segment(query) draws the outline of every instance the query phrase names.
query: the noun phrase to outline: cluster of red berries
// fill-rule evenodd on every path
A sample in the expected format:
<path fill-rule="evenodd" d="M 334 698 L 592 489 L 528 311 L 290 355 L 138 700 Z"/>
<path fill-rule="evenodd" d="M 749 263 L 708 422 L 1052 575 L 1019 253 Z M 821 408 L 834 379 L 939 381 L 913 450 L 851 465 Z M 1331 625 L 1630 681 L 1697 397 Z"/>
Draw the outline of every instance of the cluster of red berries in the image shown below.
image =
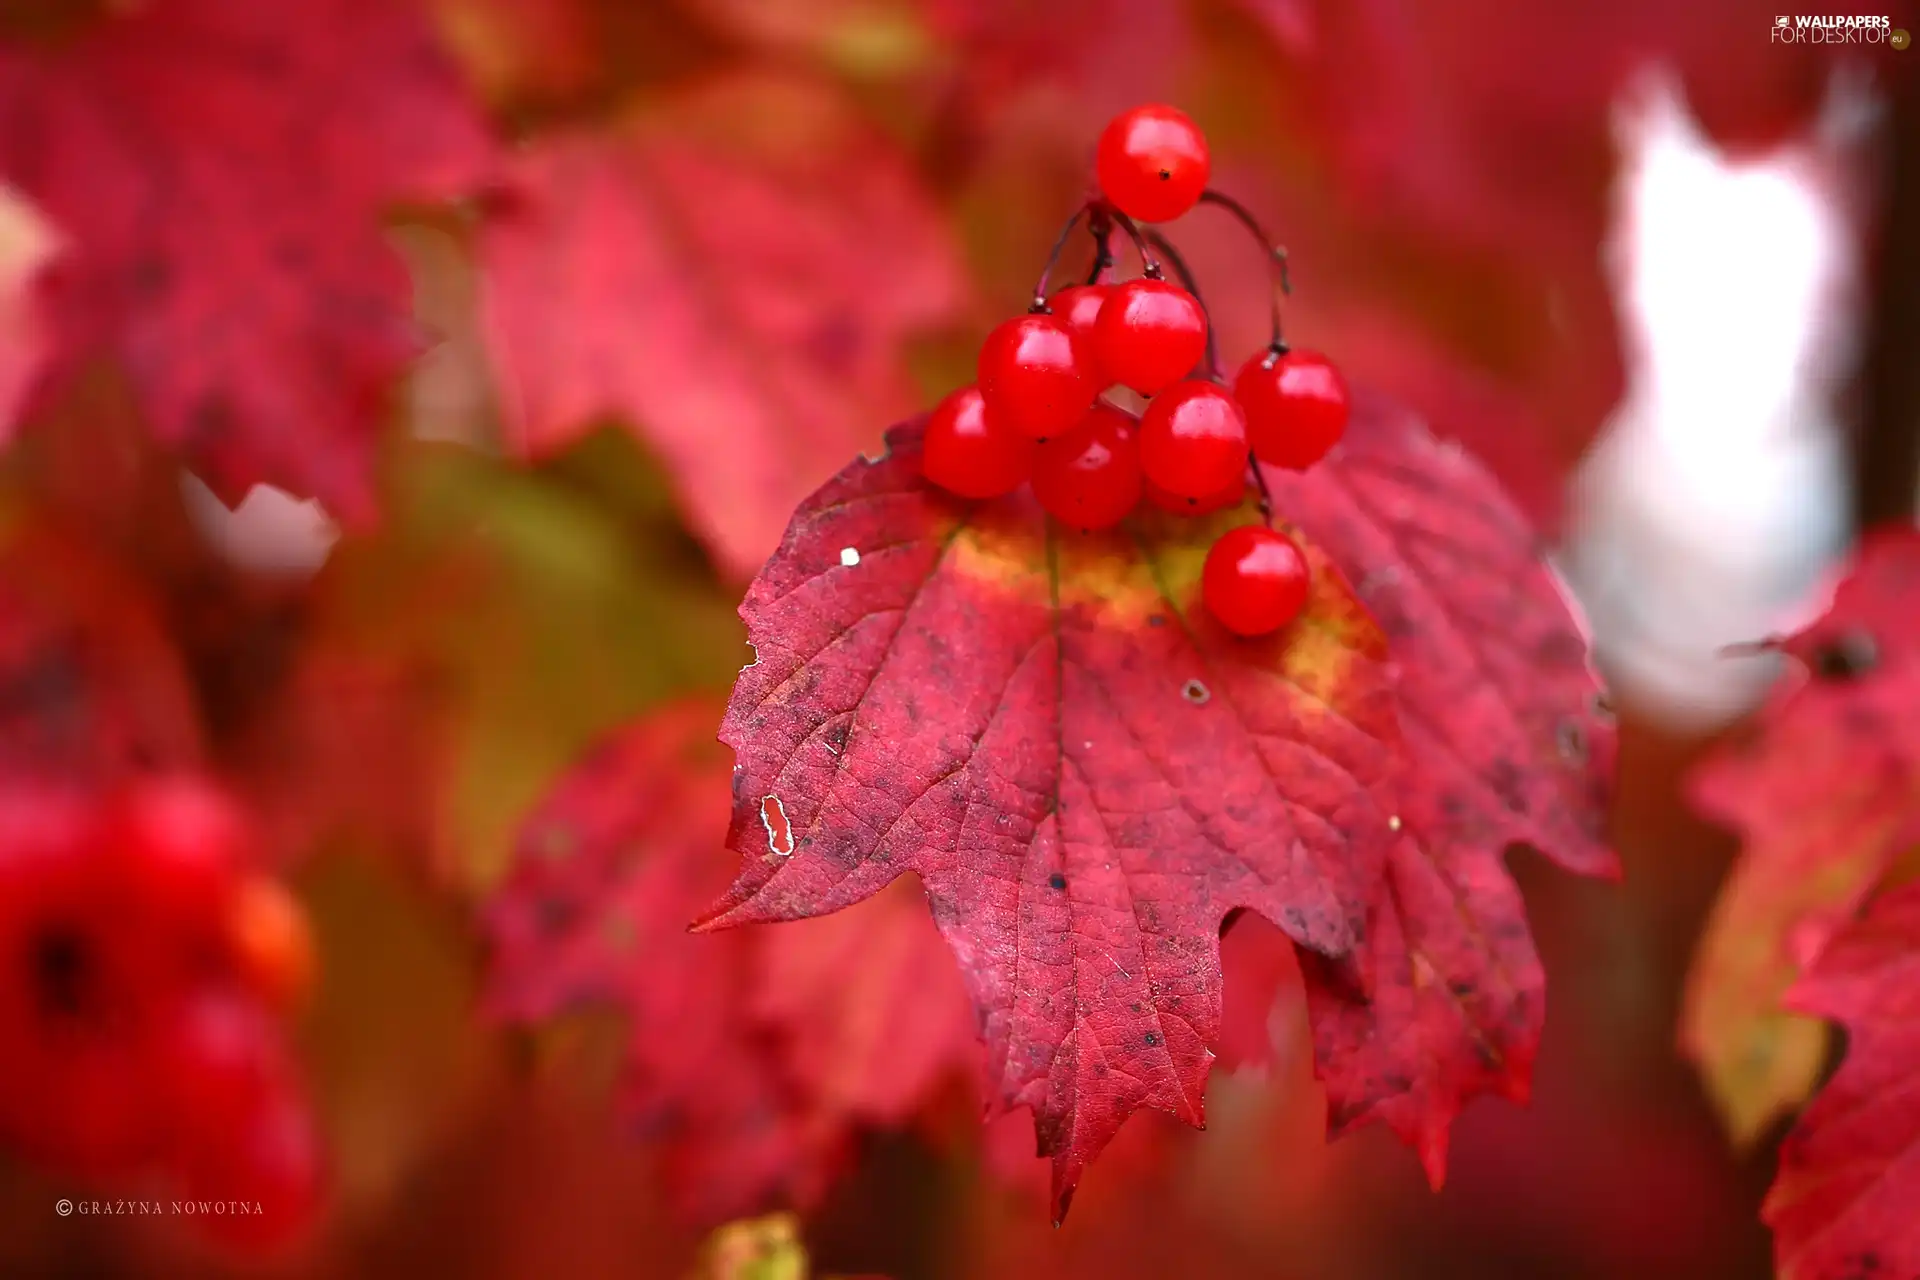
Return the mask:
<path fill-rule="evenodd" d="M 1202 515 L 1239 505 L 1247 494 L 1251 462 L 1301 470 L 1320 460 L 1342 436 L 1349 412 L 1348 392 L 1336 366 L 1317 353 L 1290 349 L 1279 340 L 1277 297 L 1274 342 L 1245 362 L 1229 388 L 1213 363 L 1208 313 L 1193 291 L 1166 281 L 1135 223 L 1175 219 L 1204 199 L 1221 204 L 1266 239 L 1239 205 L 1206 189 L 1210 162 L 1205 138 L 1191 120 L 1171 107 L 1152 105 L 1128 110 L 1109 124 L 1099 143 L 1096 167 L 1101 196 L 1085 208 L 1099 244 L 1093 282 L 1046 295 L 1044 274 L 1031 311 L 992 330 L 978 355 L 978 383 L 950 394 L 932 411 L 924 435 L 922 470 L 930 481 L 964 499 L 998 498 L 1027 483 L 1044 511 L 1069 526 L 1088 531 L 1116 526 L 1144 499 L 1175 515 Z M 1234 528 L 1213 544 L 1203 571 L 1202 598 L 1221 625 L 1242 636 L 1265 635 L 1288 625 L 1307 603 L 1311 572 L 1295 541 L 1264 524 Z M 1108 228 L 1118 222 L 1140 248 L 1145 274 L 1122 283 L 1106 282 Z M 1148 399 L 1139 417 L 1101 398 L 1117 385 Z M 1164 254 L 1174 253 L 1163 239 L 1150 234 Z"/>
<path fill-rule="evenodd" d="M 224 791 L 191 778 L 144 779 L 102 801 L 35 788 L 0 793 L 0 1140 L 61 1172 L 122 1185 L 143 1185 L 209 1208 L 192 1216 L 194 1225 L 236 1247 L 271 1248 L 297 1233 L 314 1216 L 323 1182 L 321 1150 L 280 1020 L 303 996 L 314 974 L 314 957 L 305 915 L 278 880 L 252 869 L 250 825 Z"/>

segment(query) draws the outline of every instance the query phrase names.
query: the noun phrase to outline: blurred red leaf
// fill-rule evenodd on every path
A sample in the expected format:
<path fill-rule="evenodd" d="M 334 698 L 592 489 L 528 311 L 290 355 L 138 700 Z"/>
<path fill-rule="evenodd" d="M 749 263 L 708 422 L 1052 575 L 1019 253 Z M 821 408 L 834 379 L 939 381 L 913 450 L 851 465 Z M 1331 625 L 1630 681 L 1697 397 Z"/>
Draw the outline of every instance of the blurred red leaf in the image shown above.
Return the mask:
<path fill-rule="evenodd" d="M 108 783 L 133 771 L 197 765 L 202 755 L 202 727 L 188 672 L 156 604 L 142 582 L 88 544 L 45 523 L 17 515 L 0 536 L 0 770 Z"/>
<path fill-rule="evenodd" d="M 60 370 L 105 353 L 126 365 L 153 427 L 230 503 L 261 481 L 317 497 L 350 519 L 369 514 L 371 450 L 389 383 L 414 350 L 408 276 L 382 237 L 381 216 L 395 200 L 444 196 L 473 185 L 490 156 L 482 128 L 413 5 L 382 0 L 313 0 L 290 7 L 245 0 L 157 0 L 98 20 L 69 45 L 0 49 L 0 174 L 36 199 L 69 242 L 67 255 L 45 277 Z"/>
<path fill-rule="evenodd" d="M 1689 782 L 1693 803 L 1743 835 L 1743 850 L 1721 892 L 1694 959 L 1681 1028 L 1681 1048 L 1699 1064 L 1735 1138 L 1748 1141 L 1813 1089 L 1823 1064 L 1826 1038 L 1821 1027 L 1782 1010 L 1782 995 L 1873 892 L 1898 857 L 1920 840 L 1920 649 L 1912 630 L 1912 601 L 1920 591 L 1920 533 L 1900 527 L 1870 535 L 1824 616 L 1779 644 L 1801 664 L 1760 714 L 1752 737 L 1703 761 Z"/>
<path fill-rule="evenodd" d="M 1848 1053 L 1838 1072 L 1813 1100 L 1782 1147 L 1780 1173 L 1764 1205 L 1763 1216 L 1776 1232 L 1776 1263 L 1783 1280 L 1840 1280 L 1851 1277 L 1920 1275 L 1920 1218 L 1913 1210 L 1920 1197 L 1920 1104 L 1913 1085 L 1920 1067 L 1920 885 L 1889 892 L 1863 919 L 1834 938 L 1810 972 L 1795 985 L 1788 998 L 1793 1009 L 1843 1022 L 1849 1033 Z"/>
<path fill-rule="evenodd" d="M 1659 67 L 1678 71 L 1695 114 L 1721 142 L 1746 148 L 1773 145 L 1808 124 L 1836 62 L 1862 63 L 1881 76 L 1903 74 L 1902 55 L 1885 44 L 1775 44 L 1772 11 L 1729 0 L 1681 7 L 1649 0 L 1580 9 L 1513 9 L 1492 0 L 1438 9 L 1389 0 L 1241 0 L 1266 25 L 1291 61 L 1291 80 L 1346 181 L 1377 200 L 1402 206 L 1455 234 L 1489 246 L 1517 240 L 1534 251 L 1571 243 L 1596 244 L 1585 223 L 1600 218 L 1610 147 L 1610 111 L 1637 76 Z"/>
<path fill-rule="evenodd" d="M 1596 831 L 1611 746 L 1579 635 L 1519 520 L 1482 471 L 1385 404 L 1366 399 L 1342 462 L 1279 485 L 1280 512 L 1344 554 L 1320 556 L 1310 620 L 1267 642 L 1235 642 L 1196 607 L 1197 572 L 1212 533 L 1245 519 L 1243 511 L 1196 522 L 1147 517 L 1126 533 L 1081 538 L 1052 529 L 1024 499 L 967 508 L 920 482 L 916 429 L 896 429 L 885 462 L 855 465 L 807 502 L 741 608 L 759 659 L 741 675 L 722 735 L 740 754 L 731 842 L 747 862 L 713 924 L 817 915 L 859 900 L 905 870 L 917 870 L 981 1009 L 995 1104 L 1031 1106 L 1061 1201 L 1126 1116 L 1146 1104 L 1195 1122 L 1221 1020 L 1218 927 L 1232 908 L 1253 908 L 1323 959 L 1316 974 L 1324 1064 L 1341 1123 L 1378 1113 L 1420 1145 L 1437 1175 L 1446 1127 L 1464 1095 L 1495 1084 L 1519 1093 L 1538 1033 L 1540 981 L 1516 892 L 1496 861 L 1508 841 L 1536 842 L 1582 871 L 1612 867 Z M 1350 567 L 1398 640 L 1407 749 L 1403 750 L 1380 635 L 1332 565 Z M 1340 960 L 1363 941 L 1380 993 L 1371 1003 Z M 1396 841 L 1392 900 L 1378 879 Z M 1411 842 L 1418 835 L 1440 850 L 1430 864 Z"/>
<path fill-rule="evenodd" d="M 487 337 L 505 383 L 509 422 L 518 447 L 533 455 L 551 454 L 608 417 L 622 417 L 656 449 L 676 479 L 692 523 L 729 569 L 748 570 L 774 548 L 788 512 L 846 455 L 876 442 L 858 424 L 900 416 L 916 399 L 902 359 L 910 336 L 958 316 L 968 296 L 955 239 L 900 152 L 821 83 L 770 74 L 744 74 L 703 84 L 652 107 L 615 133 L 547 137 L 513 160 L 509 193 L 482 238 Z"/>
<path fill-rule="evenodd" d="M 861 1125 L 898 1125 L 925 1103 L 943 1077 L 975 1066 L 975 1036 L 952 960 L 933 933 L 921 895 L 904 886 L 845 918 L 714 936 L 691 935 L 685 923 L 724 888 L 729 870 L 721 826 L 729 786 L 726 753 L 711 737 L 716 709 L 702 702 L 664 709 L 611 740 L 565 778 L 524 827 L 515 870 L 487 910 L 486 930 L 494 945 L 489 1005 L 497 1016 L 517 1021 L 541 1020 L 586 1004 L 608 1004 L 625 1012 L 631 1035 L 624 1103 L 643 1128 L 662 1140 L 672 1188 L 690 1213 L 715 1219 L 782 1203 L 810 1204 L 820 1197 Z"/>

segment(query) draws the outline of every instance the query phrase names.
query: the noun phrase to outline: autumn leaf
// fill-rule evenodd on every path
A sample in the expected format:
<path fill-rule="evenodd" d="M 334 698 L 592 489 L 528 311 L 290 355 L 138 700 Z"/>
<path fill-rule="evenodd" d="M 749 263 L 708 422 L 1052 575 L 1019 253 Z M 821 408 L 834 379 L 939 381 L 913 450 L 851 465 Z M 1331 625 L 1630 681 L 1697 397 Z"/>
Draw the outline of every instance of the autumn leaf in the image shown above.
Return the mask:
<path fill-rule="evenodd" d="M 725 888 L 731 866 L 722 842 L 730 774 L 725 752 L 710 736 L 718 708 L 692 701 L 647 716 L 605 743 L 568 775 L 526 822 L 513 874 L 488 907 L 485 929 L 494 946 L 488 1001 L 496 1017 L 528 1023 L 593 1004 L 624 1012 L 629 1028 L 624 1107 L 643 1130 L 660 1138 L 676 1195 L 689 1213 L 707 1220 L 779 1204 L 811 1206 L 844 1163 L 860 1127 L 900 1126 L 950 1075 L 978 1071 L 974 1028 L 954 966 L 927 916 L 924 897 L 906 885 L 845 916 L 786 927 L 701 937 L 687 933 L 686 921 Z"/>
<path fill-rule="evenodd" d="M 1763 1206 L 1763 1216 L 1776 1233 L 1776 1264 L 1782 1280 L 1840 1280 L 1844 1278 L 1920 1276 L 1920 1219 L 1913 1210 L 1920 1197 L 1920 1105 L 1915 1102 L 1914 1078 L 1920 1059 L 1920 885 L 1888 892 L 1861 921 L 1838 934 L 1787 997 L 1790 1007 L 1810 1015 L 1838 1020 L 1848 1029 L 1848 1052 L 1837 1073 L 1813 1100 L 1782 1147 L 1780 1173 Z"/>
<path fill-rule="evenodd" d="M 1418 1150 L 1435 1185 L 1443 1178 L 1448 1127 L 1466 1099 L 1489 1090 L 1524 1102 L 1542 1027 L 1545 983 L 1517 888 L 1501 862 L 1505 849 L 1525 844 L 1578 874 L 1617 875 L 1603 830 L 1615 735 L 1587 657 L 1586 638 L 1526 525 L 1484 468 L 1393 404 L 1362 393 L 1346 438 L 1336 452 L 1309 473 L 1269 472 L 1277 512 L 1309 530 L 1331 558 L 1355 579 L 1356 591 L 1388 636 L 1399 674 L 1397 693 L 1404 745 L 1399 838 L 1388 861 L 1388 894 L 1377 903 L 1366 937 L 1375 976 L 1371 999 L 1360 999 L 1321 963 L 1308 959 L 1309 1005 L 1335 1132 L 1368 1119 L 1382 1119 Z"/>
<path fill-rule="evenodd" d="M 1817 1083 L 1828 1039 L 1823 1025 L 1781 1007 L 1786 989 L 1867 900 L 1899 856 L 1920 842 L 1920 739 L 1913 712 L 1920 707 L 1920 648 L 1910 640 L 1910 603 L 1920 583 L 1920 532 L 1893 529 L 1868 537 L 1824 616 L 1780 644 L 1801 666 L 1760 714 L 1753 734 L 1704 761 L 1689 782 L 1694 804 L 1742 834 L 1743 849 L 1718 899 L 1693 961 L 1680 1033 L 1682 1050 L 1699 1065 L 1729 1131 L 1738 1142 L 1752 1141 L 1777 1117 L 1803 1100 Z"/>
<path fill-rule="evenodd" d="M 414 6 L 382 0 L 313 0 L 290 7 L 245 0 L 157 0 L 98 19 L 69 44 L 0 48 L 0 174 L 34 199 L 64 237 L 66 253 L 45 278 L 57 377 L 104 355 L 125 365 L 153 427 L 231 505 L 260 481 L 317 497 L 349 519 L 369 514 L 371 449 L 391 382 L 415 349 L 407 275 L 382 236 L 381 218 L 395 201 L 442 197 L 472 188 L 490 159 L 488 140 Z"/>
<path fill-rule="evenodd" d="M 1196 606 L 1207 535 L 1245 518 L 1241 512 L 1193 522 L 1147 517 L 1129 530 L 1087 537 L 1058 530 L 1024 496 L 978 507 L 948 501 L 921 482 L 917 425 L 893 430 L 884 461 L 856 463 L 807 501 L 741 608 L 758 658 L 740 676 L 721 736 L 738 751 L 731 844 L 745 859 L 739 880 L 706 920 L 709 927 L 819 915 L 856 902 L 914 870 L 968 982 L 987 1046 L 989 1106 L 1033 1109 L 1042 1153 L 1053 1157 L 1057 1208 L 1130 1112 L 1151 1105 L 1196 1124 L 1220 1020 L 1219 923 L 1235 907 L 1258 910 L 1306 949 L 1341 958 L 1359 942 L 1392 834 L 1375 790 L 1389 780 L 1397 730 L 1383 640 L 1338 573 L 1316 551 L 1313 596 L 1303 622 L 1266 642 L 1236 641 Z"/>
<path fill-rule="evenodd" d="M 162 608 L 143 584 L 109 554 L 37 513 L 0 507 L 0 772 L 52 776 L 63 781 L 109 782 L 136 771 L 197 765 L 204 755 L 203 729 L 186 665 L 166 627 Z"/>
<path fill-rule="evenodd" d="M 515 157 L 508 175 L 509 195 L 481 238 L 484 321 L 516 447 L 533 457 L 550 453 L 606 419 L 621 418 L 641 434 L 676 478 L 691 523 L 727 567 L 745 570 L 774 548 L 788 512 L 846 456 L 877 442 L 860 424 L 899 417 L 916 399 L 902 357 L 909 337 L 957 317 L 968 297 L 955 239 L 901 154 L 828 87 L 800 78 L 754 74 L 707 82 L 657 103 L 611 132 L 546 137 Z"/>

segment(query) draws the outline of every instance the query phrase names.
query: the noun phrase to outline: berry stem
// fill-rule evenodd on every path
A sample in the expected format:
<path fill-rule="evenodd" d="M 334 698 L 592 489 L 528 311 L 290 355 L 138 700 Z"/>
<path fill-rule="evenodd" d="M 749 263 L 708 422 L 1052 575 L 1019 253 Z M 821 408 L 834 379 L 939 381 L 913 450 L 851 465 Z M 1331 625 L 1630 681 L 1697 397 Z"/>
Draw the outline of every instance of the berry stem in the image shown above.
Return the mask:
<path fill-rule="evenodd" d="M 1250 458 L 1249 467 L 1259 494 L 1259 508 L 1263 521 L 1268 527 L 1272 527 L 1273 502 L 1270 487 L 1258 460 Z"/>
<path fill-rule="evenodd" d="M 1072 233 L 1082 217 L 1088 214 L 1094 207 L 1088 203 L 1075 210 L 1060 230 L 1040 274 L 1034 289 L 1029 310 L 1031 314 L 1050 314 L 1051 309 L 1047 302 L 1047 288 L 1050 275 L 1058 262 Z"/>
<path fill-rule="evenodd" d="M 1159 230 L 1149 229 L 1145 233 L 1148 240 L 1172 267 L 1181 284 L 1197 301 L 1206 317 L 1206 366 L 1210 380 L 1225 386 L 1220 364 L 1214 323 L 1198 287 L 1196 277 L 1176 247 Z"/>
<path fill-rule="evenodd" d="M 1142 260 L 1143 275 L 1152 279 L 1162 279 L 1162 269 L 1148 248 L 1139 229 L 1127 216 L 1102 200 L 1090 200 L 1077 209 L 1064 224 L 1056 239 L 1036 284 L 1029 308 L 1030 314 L 1049 314 L 1051 309 L 1047 302 L 1047 288 L 1050 277 L 1060 258 L 1073 231 L 1083 216 L 1089 218 L 1089 224 L 1101 246 L 1101 252 L 1096 255 L 1111 264 L 1111 256 L 1105 250 L 1103 231 L 1116 221 L 1133 242 Z"/>
<path fill-rule="evenodd" d="M 1200 202 L 1213 204 L 1225 210 L 1253 235 L 1267 255 L 1274 278 L 1275 291 L 1271 302 L 1272 336 L 1266 363 L 1268 367 L 1289 349 L 1282 336 L 1282 298 L 1292 296 L 1287 251 L 1271 237 L 1253 214 L 1236 199 L 1209 187 L 1199 197 Z"/>
<path fill-rule="evenodd" d="M 1145 278 L 1158 280 L 1164 278 L 1161 266 L 1149 248 L 1141 231 L 1130 217 L 1106 201 L 1091 202 L 1111 218 L 1131 240 L 1142 262 L 1142 273 Z"/>
<path fill-rule="evenodd" d="M 1111 218 L 1103 207 L 1095 206 L 1090 212 L 1088 226 L 1094 241 L 1095 253 L 1086 283 L 1090 286 L 1101 283 L 1104 276 L 1115 264 L 1111 246 L 1112 224 Z"/>

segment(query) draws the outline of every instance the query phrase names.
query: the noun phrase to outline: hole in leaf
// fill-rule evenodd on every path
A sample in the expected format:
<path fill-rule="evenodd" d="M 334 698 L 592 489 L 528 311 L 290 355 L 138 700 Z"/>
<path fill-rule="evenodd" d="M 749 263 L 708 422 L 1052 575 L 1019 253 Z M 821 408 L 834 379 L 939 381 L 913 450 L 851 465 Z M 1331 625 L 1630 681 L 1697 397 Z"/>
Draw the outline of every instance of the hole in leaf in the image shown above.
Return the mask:
<path fill-rule="evenodd" d="M 763 798 L 760 808 L 761 821 L 767 833 L 770 852 L 776 857 L 783 858 L 791 855 L 794 849 L 792 832 L 781 800 L 775 795 L 769 794 Z"/>
<path fill-rule="evenodd" d="M 1207 686 L 1198 679 L 1189 679 L 1182 688 L 1182 697 L 1193 705 L 1203 705 L 1210 700 L 1211 694 Z"/>

